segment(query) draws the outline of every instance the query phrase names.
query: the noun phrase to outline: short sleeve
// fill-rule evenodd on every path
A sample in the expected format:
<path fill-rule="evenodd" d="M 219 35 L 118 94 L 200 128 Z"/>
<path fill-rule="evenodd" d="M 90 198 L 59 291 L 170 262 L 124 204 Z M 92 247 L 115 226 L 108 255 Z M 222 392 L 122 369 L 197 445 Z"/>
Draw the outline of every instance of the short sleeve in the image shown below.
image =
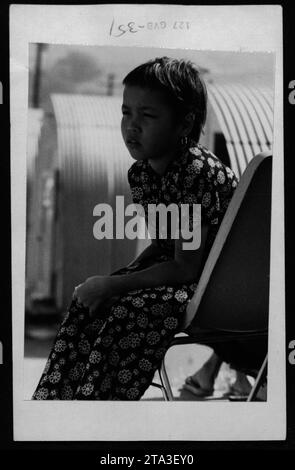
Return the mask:
<path fill-rule="evenodd" d="M 184 202 L 190 204 L 200 204 L 201 208 L 201 218 L 202 224 L 207 224 L 211 226 L 219 226 L 225 213 L 237 185 L 237 180 L 232 170 L 224 165 L 210 152 L 201 151 L 197 157 L 190 162 L 186 169 L 186 174 L 184 180 L 184 185 L 185 191 L 184 198 Z"/>

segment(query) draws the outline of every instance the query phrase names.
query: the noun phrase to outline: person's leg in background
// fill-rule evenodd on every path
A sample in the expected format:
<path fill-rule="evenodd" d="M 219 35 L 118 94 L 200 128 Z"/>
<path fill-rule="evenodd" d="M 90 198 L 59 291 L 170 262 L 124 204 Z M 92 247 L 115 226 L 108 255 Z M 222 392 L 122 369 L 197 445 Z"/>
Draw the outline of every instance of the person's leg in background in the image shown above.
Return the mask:
<path fill-rule="evenodd" d="M 238 340 L 211 346 L 214 350 L 212 354 L 199 370 L 187 378 L 183 387 L 185 389 L 197 396 L 202 397 L 208 396 L 214 394 L 214 385 L 222 364 L 224 362 L 228 363 L 234 372 L 234 378 L 226 395 L 233 395 L 242 397 L 246 397 L 249 393 L 252 387 L 246 375 L 243 371 L 245 369 L 252 370 L 254 373 L 259 369 L 267 350 L 267 339 L 254 338 L 250 340 Z M 260 394 L 260 399 L 265 399 L 267 393 L 263 390 Z"/>

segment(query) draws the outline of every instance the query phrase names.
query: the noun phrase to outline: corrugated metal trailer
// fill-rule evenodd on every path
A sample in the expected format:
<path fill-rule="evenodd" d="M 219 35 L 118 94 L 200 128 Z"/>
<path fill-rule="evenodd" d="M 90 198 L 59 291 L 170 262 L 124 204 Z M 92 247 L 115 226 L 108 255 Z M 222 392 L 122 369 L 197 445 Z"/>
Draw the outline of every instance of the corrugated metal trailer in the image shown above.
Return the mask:
<path fill-rule="evenodd" d="M 115 196 L 120 195 L 125 196 L 125 204 L 129 204 L 131 200 L 127 176 L 127 171 L 133 162 L 120 136 L 121 99 L 114 97 L 67 95 L 51 95 L 51 105 L 46 111 L 45 120 L 40 139 L 37 174 L 38 186 L 35 190 L 35 199 L 38 206 L 35 211 L 37 222 L 33 237 L 38 246 L 34 273 L 27 273 L 28 281 L 35 286 L 33 298 L 53 297 L 58 308 L 66 309 L 72 294 L 74 286 L 95 274 L 107 274 L 128 263 L 136 255 L 138 240 L 95 240 L 93 233 L 93 226 L 98 217 L 93 217 L 93 208 L 100 203 L 108 203 L 113 207 L 115 220 Z"/>
<path fill-rule="evenodd" d="M 265 150 L 271 150 L 273 139 L 273 109 L 274 107 L 272 90 L 267 87 L 258 87 L 246 85 L 242 83 L 234 83 L 214 84 L 212 83 L 208 85 L 208 94 L 209 102 L 220 126 L 221 130 L 224 135 L 232 169 L 239 178 L 253 156 Z"/>
<path fill-rule="evenodd" d="M 107 274 L 130 262 L 149 242 L 145 240 L 96 240 L 93 235 L 93 226 L 97 218 L 93 217 L 94 206 L 99 203 L 109 203 L 115 210 L 115 197 L 122 194 L 125 198 L 125 206 L 131 202 L 129 187 L 127 180 L 127 171 L 133 162 L 123 142 L 120 131 L 121 109 L 121 97 L 101 96 L 54 94 L 51 98 L 51 103 L 46 112 L 39 143 L 38 156 L 36 163 L 33 208 L 35 223 L 29 235 L 30 244 L 35 244 L 34 251 L 27 250 L 28 257 L 34 255 L 33 259 L 28 260 L 27 284 L 31 286 L 30 295 L 34 297 L 52 297 L 58 308 L 65 309 L 69 302 L 75 285 L 94 274 Z M 247 164 L 254 155 L 267 148 L 272 148 L 273 104 L 271 90 L 251 87 L 240 84 L 208 84 L 209 105 L 206 129 L 201 141 L 215 152 L 215 138 L 217 134 L 223 133 L 231 166 L 239 177 Z"/>

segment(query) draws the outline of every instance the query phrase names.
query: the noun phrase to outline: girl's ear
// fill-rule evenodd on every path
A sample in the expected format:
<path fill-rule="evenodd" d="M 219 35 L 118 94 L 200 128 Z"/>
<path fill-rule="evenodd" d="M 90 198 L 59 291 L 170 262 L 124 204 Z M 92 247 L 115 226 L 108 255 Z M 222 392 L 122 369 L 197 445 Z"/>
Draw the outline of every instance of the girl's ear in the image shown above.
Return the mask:
<path fill-rule="evenodd" d="M 192 111 L 185 115 L 183 125 L 183 131 L 185 136 L 189 135 L 193 128 L 195 120 L 195 113 Z"/>

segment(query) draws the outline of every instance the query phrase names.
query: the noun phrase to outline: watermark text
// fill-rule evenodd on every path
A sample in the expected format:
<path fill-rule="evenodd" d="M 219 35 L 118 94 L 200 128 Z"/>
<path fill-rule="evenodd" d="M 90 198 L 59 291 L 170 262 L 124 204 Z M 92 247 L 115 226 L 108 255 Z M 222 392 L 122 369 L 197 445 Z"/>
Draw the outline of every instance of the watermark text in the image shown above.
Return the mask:
<path fill-rule="evenodd" d="M 293 89 L 294 90 L 290 92 L 288 97 L 289 101 L 290 104 L 293 105 L 295 104 L 295 80 L 293 80 L 289 82 L 289 89 Z"/>
<path fill-rule="evenodd" d="M 126 466 L 130 468 L 138 463 L 145 465 L 157 465 L 161 464 L 168 465 L 182 465 L 187 464 L 191 465 L 194 463 L 194 459 L 193 455 L 167 454 L 146 454 L 142 456 L 137 458 L 133 456 L 116 456 L 109 454 L 100 458 L 100 465 L 120 465 Z"/>
<path fill-rule="evenodd" d="M 291 351 L 288 356 L 288 360 L 291 365 L 295 365 L 295 340 L 291 340 L 293 341 L 290 341 L 288 346 Z"/>
<path fill-rule="evenodd" d="M 178 205 L 174 203 L 168 205 L 162 204 L 148 204 L 146 211 L 143 206 L 139 204 L 129 204 L 125 207 L 124 200 L 124 196 L 116 196 L 115 215 L 112 206 L 106 203 L 101 203 L 96 205 L 93 210 L 93 216 L 100 218 L 94 223 L 93 232 L 95 239 L 122 239 L 126 237 L 131 240 L 136 239 L 180 239 L 185 240 L 182 244 L 183 250 L 195 250 L 199 248 L 201 243 L 201 204 L 182 204 Z M 146 223 L 143 230 L 142 218 L 145 217 Z M 127 221 L 126 217 L 133 217 Z"/>

